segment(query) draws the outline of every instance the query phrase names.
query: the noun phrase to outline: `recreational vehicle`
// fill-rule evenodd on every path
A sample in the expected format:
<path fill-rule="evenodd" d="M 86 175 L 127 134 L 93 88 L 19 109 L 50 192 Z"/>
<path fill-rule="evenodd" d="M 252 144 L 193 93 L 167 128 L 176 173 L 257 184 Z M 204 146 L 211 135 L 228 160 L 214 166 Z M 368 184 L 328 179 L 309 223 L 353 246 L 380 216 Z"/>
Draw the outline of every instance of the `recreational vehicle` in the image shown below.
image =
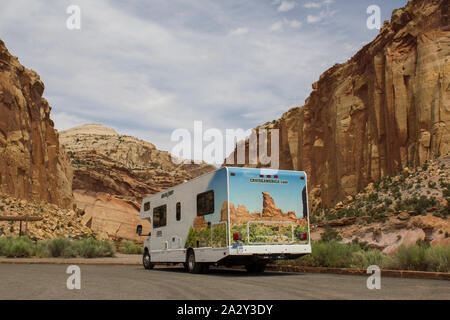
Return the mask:
<path fill-rule="evenodd" d="M 149 270 L 156 264 L 176 264 L 183 263 L 187 271 L 195 273 L 206 272 L 210 265 L 244 265 L 249 272 L 263 272 L 267 263 L 280 259 L 294 259 L 311 252 L 307 196 L 307 177 L 305 172 L 265 169 L 224 167 L 143 199 L 139 218 L 148 220 L 151 225 L 151 231 L 144 242 L 143 266 Z M 137 233 L 141 235 L 143 226 L 137 226 Z"/>

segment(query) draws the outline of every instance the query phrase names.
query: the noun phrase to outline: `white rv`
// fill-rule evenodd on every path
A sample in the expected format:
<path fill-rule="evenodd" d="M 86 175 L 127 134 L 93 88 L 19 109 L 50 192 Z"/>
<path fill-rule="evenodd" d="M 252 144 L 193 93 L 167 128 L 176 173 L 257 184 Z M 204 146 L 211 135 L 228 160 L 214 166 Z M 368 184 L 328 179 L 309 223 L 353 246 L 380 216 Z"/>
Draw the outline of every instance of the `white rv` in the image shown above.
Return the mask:
<path fill-rule="evenodd" d="M 176 264 L 183 263 L 188 271 L 194 273 L 207 272 L 209 265 L 244 265 L 249 272 L 263 272 L 267 263 L 279 259 L 294 259 L 311 252 L 306 184 L 307 178 L 304 172 L 265 169 L 223 167 L 216 171 L 208 173 L 189 181 L 143 199 L 140 214 L 140 219 L 146 219 L 151 223 L 152 229 L 144 243 L 143 266 L 149 270 L 156 264 Z M 141 235 L 142 226 L 138 226 L 137 231 Z"/>

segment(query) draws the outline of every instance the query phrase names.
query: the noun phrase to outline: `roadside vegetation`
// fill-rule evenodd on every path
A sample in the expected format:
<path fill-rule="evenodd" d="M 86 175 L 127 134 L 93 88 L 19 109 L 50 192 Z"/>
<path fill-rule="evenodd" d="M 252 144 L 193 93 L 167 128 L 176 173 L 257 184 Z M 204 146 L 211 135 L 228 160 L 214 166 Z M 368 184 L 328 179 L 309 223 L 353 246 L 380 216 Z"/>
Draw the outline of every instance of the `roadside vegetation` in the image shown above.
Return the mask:
<path fill-rule="evenodd" d="M 361 243 L 355 242 L 347 244 L 341 243 L 336 240 L 326 241 L 322 241 L 312 242 L 312 253 L 295 260 L 281 261 L 278 263 L 286 265 L 291 265 L 317 267 L 341 268 L 364 269 L 371 265 L 378 265 L 381 269 L 396 270 L 409 270 L 439 272 L 450 272 L 450 246 L 441 246 L 431 247 L 427 242 L 419 240 L 416 244 L 408 247 L 401 245 L 394 255 L 387 255 L 377 250 L 369 248 L 366 243 Z"/>
<path fill-rule="evenodd" d="M 134 243 L 134 242 L 127 240 L 123 240 L 120 244 L 118 251 L 119 252 L 125 254 L 143 254 L 143 245 Z"/>
<path fill-rule="evenodd" d="M 79 240 L 70 240 L 62 238 L 57 238 L 39 241 L 34 241 L 26 237 L 0 237 L 0 256 L 13 257 L 43 257 L 41 258 L 56 257 L 70 258 L 79 257 L 89 258 L 100 257 L 113 257 L 115 252 L 113 243 L 108 240 L 98 240 L 91 238 Z"/>

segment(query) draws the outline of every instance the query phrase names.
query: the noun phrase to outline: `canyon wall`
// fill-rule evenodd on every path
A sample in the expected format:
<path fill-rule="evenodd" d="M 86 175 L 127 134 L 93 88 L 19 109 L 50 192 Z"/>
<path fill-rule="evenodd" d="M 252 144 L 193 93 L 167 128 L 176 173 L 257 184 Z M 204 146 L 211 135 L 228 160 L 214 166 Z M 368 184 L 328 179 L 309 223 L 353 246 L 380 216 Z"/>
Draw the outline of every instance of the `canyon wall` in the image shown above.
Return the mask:
<path fill-rule="evenodd" d="M 22 199 L 37 201 L 46 201 L 64 208 L 70 208 L 73 202 L 72 191 L 72 169 L 68 157 L 59 145 L 58 134 L 50 117 L 51 108 L 46 100 L 42 97 L 44 90 L 44 85 L 37 73 L 22 66 L 16 57 L 12 56 L 8 51 L 3 41 L 0 40 L 0 192 Z"/>
<path fill-rule="evenodd" d="M 279 119 L 257 128 L 275 128 L 280 130 L 280 169 L 304 170 L 309 175 L 310 196 L 321 199 L 323 205 L 331 205 L 348 195 L 354 194 L 370 183 L 397 172 L 406 166 L 417 166 L 436 156 L 447 154 L 450 150 L 450 33 L 448 1 L 440 0 L 411 1 L 403 8 L 394 10 L 390 23 L 385 23 L 376 39 L 364 47 L 347 62 L 334 66 L 322 74 L 317 82 L 312 85 L 313 90 L 303 106 L 291 109 Z"/>
<path fill-rule="evenodd" d="M 60 132 L 60 142 L 67 150 L 74 170 L 73 191 L 76 205 L 83 214 L 82 223 L 98 233 L 101 237 L 116 239 L 126 239 L 141 241 L 145 238 L 137 236 L 135 232 L 138 224 L 143 224 L 143 234 L 147 234 L 150 229 L 148 222 L 139 220 L 138 216 L 142 198 L 170 187 L 184 182 L 204 173 L 217 169 L 209 164 L 174 164 L 168 152 L 159 150 L 151 143 L 132 137 L 118 134 L 114 129 L 97 124 L 88 124 Z"/>

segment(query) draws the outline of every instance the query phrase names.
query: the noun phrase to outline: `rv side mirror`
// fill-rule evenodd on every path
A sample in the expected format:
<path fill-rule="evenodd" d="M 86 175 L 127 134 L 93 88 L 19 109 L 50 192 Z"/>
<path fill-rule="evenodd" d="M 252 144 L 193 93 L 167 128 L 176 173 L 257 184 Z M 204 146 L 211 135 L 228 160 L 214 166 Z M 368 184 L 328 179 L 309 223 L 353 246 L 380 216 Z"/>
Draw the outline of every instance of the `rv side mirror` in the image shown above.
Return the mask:
<path fill-rule="evenodd" d="M 140 237 L 142 233 L 142 225 L 138 225 L 136 231 L 136 232 Z"/>

